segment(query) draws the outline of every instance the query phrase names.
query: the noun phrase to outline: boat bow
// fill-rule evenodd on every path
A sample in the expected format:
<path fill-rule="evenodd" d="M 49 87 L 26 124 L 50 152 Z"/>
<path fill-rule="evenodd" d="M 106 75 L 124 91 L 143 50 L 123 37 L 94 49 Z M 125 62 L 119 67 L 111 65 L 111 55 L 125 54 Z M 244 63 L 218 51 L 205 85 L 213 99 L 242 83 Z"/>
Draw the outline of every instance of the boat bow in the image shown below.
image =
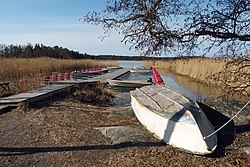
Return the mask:
<path fill-rule="evenodd" d="M 136 116 L 141 123 L 150 131 L 167 143 L 172 145 L 186 150 L 191 152 L 195 154 L 208 154 L 212 153 L 215 149 L 217 145 L 217 138 L 216 134 L 213 136 L 205 140 L 204 137 L 214 131 L 214 129 L 212 125 L 204 113 L 197 104 L 194 100 L 185 97 L 179 93 L 174 91 L 170 89 L 164 85 L 150 85 L 152 86 L 147 86 L 131 91 L 131 104 Z"/>

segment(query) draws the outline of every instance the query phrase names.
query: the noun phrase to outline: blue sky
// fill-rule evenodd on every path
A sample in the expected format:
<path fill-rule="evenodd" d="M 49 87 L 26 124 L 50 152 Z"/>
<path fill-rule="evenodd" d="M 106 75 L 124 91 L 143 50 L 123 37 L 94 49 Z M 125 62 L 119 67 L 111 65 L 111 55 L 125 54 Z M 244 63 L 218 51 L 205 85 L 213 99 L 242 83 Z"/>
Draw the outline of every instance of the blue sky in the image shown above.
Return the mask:
<path fill-rule="evenodd" d="M 24 45 L 29 43 L 34 44 L 39 43 L 48 46 L 55 46 L 55 45 L 63 47 L 83 53 L 96 54 L 94 55 L 102 54 L 125 55 L 139 55 L 133 50 L 130 51 L 128 46 L 121 42 L 122 36 L 113 31 L 110 37 L 107 37 L 103 42 L 98 38 L 103 35 L 102 28 L 87 24 L 83 24 L 79 19 L 85 15 L 89 11 L 104 9 L 107 0 L 0 0 L 0 13 L 1 17 L 0 22 L 0 43 L 5 44 Z"/>

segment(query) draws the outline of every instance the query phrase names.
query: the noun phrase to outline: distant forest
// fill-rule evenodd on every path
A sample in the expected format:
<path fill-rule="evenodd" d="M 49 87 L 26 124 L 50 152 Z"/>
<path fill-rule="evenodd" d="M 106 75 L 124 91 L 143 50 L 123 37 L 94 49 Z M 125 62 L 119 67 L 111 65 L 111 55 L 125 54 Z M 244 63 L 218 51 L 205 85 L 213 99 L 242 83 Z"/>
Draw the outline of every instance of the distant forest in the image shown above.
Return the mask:
<path fill-rule="evenodd" d="M 57 46 L 52 47 L 43 45 L 44 44 L 35 44 L 34 46 L 30 44 L 24 45 L 8 45 L 0 44 L 0 57 L 11 58 L 32 58 L 47 57 L 63 59 L 93 59 L 114 60 L 138 60 L 153 59 L 157 59 L 156 57 L 152 58 L 153 57 L 135 56 L 129 56 L 109 55 L 90 55 L 86 53 L 82 54 L 77 51 L 69 50 L 66 48 L 64 48 Z"/>

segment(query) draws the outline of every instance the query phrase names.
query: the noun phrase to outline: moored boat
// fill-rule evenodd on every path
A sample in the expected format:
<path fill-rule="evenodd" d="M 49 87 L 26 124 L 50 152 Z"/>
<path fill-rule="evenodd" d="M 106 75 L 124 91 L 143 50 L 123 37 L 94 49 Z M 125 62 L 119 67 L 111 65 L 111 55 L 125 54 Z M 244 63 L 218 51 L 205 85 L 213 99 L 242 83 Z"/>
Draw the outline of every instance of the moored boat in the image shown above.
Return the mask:
<path fill-rule="evenodd" d="M 124 67 L 118 66 L 112 66 L 110 67 L 106 67 L 107 69 L 112 70 L 122 69 Z"/>
<path fill-rule="evenodd" d="M 171 145 L 185 150 L 192 153 L 201 155 L 210 154 L 216 149 L 217 145 L 217 135 L 215 134 L 206 139 L 206 136 L 214 132 L 214 128 L 203 112 L 195 101 L 184 96 L 177 92 L 172 90 L 165 85 L 153 85 L 142 87 L 130 92 L 131 96 L 131 104 L 135 114 L 138 120 L 151 132 L 155 134 L 158 138 Z"/>
<path fill-rule="evenodd" d="M 74 73 L 73 74 L 74 77 L 85 77 L 95 75 L 100 75 L 104 73 L 108 73 L 106 72 L 110 71 L 106 68 L 101 68 L 103 69 L 93 70 L 87 70 Z"/>
<path fill-rule="evenodd" d="M 110 85 L 111 86 L 122 87 L 135 88 L 139 88 L 143 86 L 149 85 L 153 84 L 151 83 L 146 81 L 138 80 L 113 80 L 109 79 L 107 80 Z"/>
<path fill-rule="evenodd" d="M 150 68 L 133 68 L 129 70 L 131 71 L 129 72 L 134 73 L 149 73 L 153 70 Z"/>

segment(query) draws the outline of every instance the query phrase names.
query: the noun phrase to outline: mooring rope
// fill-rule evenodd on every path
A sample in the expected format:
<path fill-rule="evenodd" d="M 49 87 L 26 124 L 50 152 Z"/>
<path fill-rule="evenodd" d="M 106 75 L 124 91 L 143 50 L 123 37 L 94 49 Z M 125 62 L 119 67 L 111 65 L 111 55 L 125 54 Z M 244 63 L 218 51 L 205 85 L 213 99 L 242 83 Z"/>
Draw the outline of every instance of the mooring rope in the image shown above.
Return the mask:
<path fill-rule="evenodd" d="M 224 127 L 238 115 L 250 102 L 250 101 L 248 101 L 234 116 L 223 125 L 219 128 L 210 134 L 202 138 L 205 140 L 213 135 L 219 131 Z"/>

